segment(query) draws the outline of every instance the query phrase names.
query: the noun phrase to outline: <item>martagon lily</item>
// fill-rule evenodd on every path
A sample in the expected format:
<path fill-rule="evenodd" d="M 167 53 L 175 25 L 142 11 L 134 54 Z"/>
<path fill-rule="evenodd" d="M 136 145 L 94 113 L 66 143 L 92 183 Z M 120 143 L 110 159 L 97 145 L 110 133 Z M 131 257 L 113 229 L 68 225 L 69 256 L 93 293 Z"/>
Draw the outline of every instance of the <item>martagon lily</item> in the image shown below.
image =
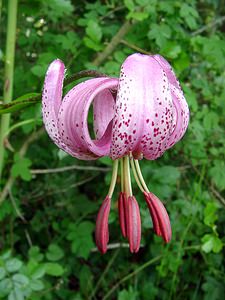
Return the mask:
<path fill-rule="evenodd" d="M 109 156 L 113 161 L 113 167 L 111 183 L 107 194 L 98 213 L 95 232 L 96 244 L 101 253 L 106 253 L 109 239 L 108 221 L 112 197 L 116 182 L 118 171 L 118 166 L 120 162 L 121 190 L 118 199 L 119 218 L 122 235 L 128 239 L 131 253 L 135 253 L 139 250 L 141 237 L 141 220 L 138 202 L 132 192 L 130 169 L 131 170 L 147 204 L 152 220 L 155 233 L 167 243 L 172 239 L 171 226 L 168 214 L 163 204 L 154 194 L 150 192 L 143 178 L 139 164 L 139 159 L 155 160 L 182 138 L 187 128 L 189 120 L 189 109 L 178 81 L 169 63 L 161 55 L 144 55 L 138 53 L 128 56 L 122 65 L 119 78 L 101 77 L 87 80 L 75 86 L 62 98 L 63 81 L 65 74 L 65 67 L 62 61 L 57 59 L 52 62 L 47 70 L 43 91 L 42 111 L 45 127 L 50 137 L 57 146 L 72 156 L 82 160 L 94 160 L 104 156 Z M 93 119 L 95 139 L 91 138 L 88 126 L 88 115 L 91 105 L 93 105 Z"/>

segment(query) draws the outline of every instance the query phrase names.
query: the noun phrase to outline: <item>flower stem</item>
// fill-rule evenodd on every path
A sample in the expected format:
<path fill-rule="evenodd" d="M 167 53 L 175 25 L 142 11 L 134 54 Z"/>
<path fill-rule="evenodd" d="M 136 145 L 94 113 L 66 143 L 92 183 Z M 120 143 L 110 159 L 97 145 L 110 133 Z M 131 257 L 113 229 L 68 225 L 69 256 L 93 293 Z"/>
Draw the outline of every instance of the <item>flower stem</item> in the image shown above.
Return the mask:
<path fill-rule="evenodd" d="M 140 183 L 141 181 L 143 187 L 146 192 L 149 192 L 148 188 L 145 182 L 142 174 L 141 171 L 138 161 L 139 160 L 134 160 L 134 161 L 136 168 L 137 173 L 140 180 Z"/>
<path fill-rule="evenodd" d="M 144 189 L 139 178 L 135 167 L 134 161 L 135 160 L 131 159 L 131 166 L 133 173 L 135 179 L 138 186 L 143 193 L 144 191 Z"/>
<path fill-rule="evenodd" d="M 130 167 L 129 158 L 130 157 L 126 156 L 124 158 L 124 188 L 127 195 L 128 196 L 132 196 L 131 178 L 130 173 Z"/>
<path fill-rule="evenodd" d="M 13 86 L 14 64 L 15 53 L 16 33 L 17 11 L 17 0 L 8 0 L 8 11 L 7 32 L 6 45 L 5 68 L 4 88 L 3 95 L 3 102 L 6 103 L 10 102 L 12 100 Z M 5 134 L 8 130 L 10 121 L 10 115 L 8 114 L 1 117 L 0 136 L 0 179 L 2 173 L 4 157 L 4 138 Z"/>
<path fill-rule="evenodd" d="M 108 195 L 111 199 L 115 188 L 117 176 L 118 170 L 118 160 L 115 160 L 113 163 L 113 167 L 112 176 L 111 183 L 109 188 Z"/>

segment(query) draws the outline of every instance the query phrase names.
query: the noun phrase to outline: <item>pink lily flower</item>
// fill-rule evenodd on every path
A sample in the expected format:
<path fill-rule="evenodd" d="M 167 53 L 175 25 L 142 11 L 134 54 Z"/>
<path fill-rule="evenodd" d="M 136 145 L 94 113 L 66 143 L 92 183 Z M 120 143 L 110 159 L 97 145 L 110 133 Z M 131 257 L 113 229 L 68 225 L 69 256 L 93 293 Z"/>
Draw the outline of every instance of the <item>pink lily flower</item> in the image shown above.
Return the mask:
<path fill-rule="evenodd" d="M 102 253 L 106 252 L 109 239 L 108 219 L 112 197 L 118 172 L 118 165 L 120 161 L 121 171 L 121 191 L 118 202 L 120 225 L 123 236 L 128 239 L 131 252 L 137 252 L 140 246 L 141 234 L 141 221 L 138 203 L 132 193 L 130 174 L 130 164 L 137 183 L 143 193 L 151 215 L 155 233 L 163 238 L 167 244 L 171 239 L 171 227 L 169 217 L 163 204 L 156 196 L 149 191 L 144 181 L 138 162 L 142 158 L 154 160 L 162 156 L 165 151 L 170 148 L 182 138 L 187 128 L 189 120 L 189 109 L 178 81 L 169 63 L 161 55 L 151 55 L 133 54 L 128 57 L 122 65 L 119 78 L 105 77 L 90 79 L 75 86 L 62 98 L 62 93 L 65 68 L 63 62 L 57 59 L 51 63 L 47 71 L 44 85 L 42 107 L 44 124 L 50 137 L 57 146 L 76 158 L 86 160 L 94 160 L 107 155 L 113 159 L 113 168 L 112 179 L 109 191 L 98 213 L 96 225 L 96 243 L 98 248 Z M 88 127 L 88 113 L 92 104 L 93 106 L 95 140 L 91 138 Z"/>

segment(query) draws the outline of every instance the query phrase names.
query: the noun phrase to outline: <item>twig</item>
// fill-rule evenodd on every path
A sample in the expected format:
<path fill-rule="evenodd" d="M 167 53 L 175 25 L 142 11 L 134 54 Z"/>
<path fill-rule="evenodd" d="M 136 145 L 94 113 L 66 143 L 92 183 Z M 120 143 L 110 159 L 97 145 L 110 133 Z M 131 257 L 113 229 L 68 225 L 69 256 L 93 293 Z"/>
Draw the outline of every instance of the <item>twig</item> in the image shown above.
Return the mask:
<path fill-rule="evenodd" d="M 45 197 L 51 195 L 53 195 L 66 192 L 70 189 L 80 186 L 86 183 L 91 181 L 99 175 L 95 175 L 90 177 L 89 177 L 85 179 L 75 183 L 69 186 L 67 186 L 64 188 L 45 193 L 44 192 Z M 44 195 L 40 195 L 36 196 L 33 196 L 32 199 L 37 199 L 43 196 Z"/>
<path fill-rule="evenodd" d="M 225 20 L 225 16 L 221 16 L 223 17 L 217 19 L 210 23 L 195 31 L 190 35 L 195 36 L 205 31 L 206 30 L 215 26 L 218 24 L 223 23 Z"/>
<path fill-rule="evenodd" d="M 94 65 L 97 66 L 101 65 L 101 64 L 114 50 L 131 28 L 132 27 L 132 23 L 130 21 L 126 21 L 122 26 L 120 29 L 112 39 L 108 45 L 106 47 L 103 52 L 102 52 L 98 55 L 97 56 L 93 62 Z"/>
<path fill-rule="evenodd" d="M 129 248 L 129 243 L 111 243 L 113 244 L 108 244 L 107 246 L 107 250 L 113 250 L 119 248 Z M 91 252 L 97 252 L 98 250 L 96 246 L 95 248 L 91 249 Z M 144 247 L 143 243 L 142 245 L 141 243 L 140 248 Z"/>
<path fill-rule="evenodd" d="M 104 279 L 111 266 L 118 255 L 119 253 L 119 249 L 116 250 L 118 251 L 115 251 L 113 255 L 109 261 L 106 267 L 102 273 L 93 290 L 89 299 L 90 300 L 95 296 L 103 279 Z M 129 248 L 129 245 L 128 246 Z"/>
<path fill-rule="evenodd" d="M 162 257 L 162 255 L 160 255 L 148 261 L 140 267 L 135 270 L 123 278 L 114 285 L 103 298 L 102 300 L 104 300 L 108 299 L 113 292 L 124 282 L 128 280 L 139 273 L 144 269 L 153 264 L 159 261 Z"/>
<path fill-rule="evenodd" d="M 9 191 L 10 199 L 15 210 L 17 216 L 25 223 L 27 223 L 26 219 L 24 218 L 16 204 L 16 202 L 12 194 L 11 189 Z"/>
<path fill-rule="evenodd" d="M 125 45 L 132 49 L 133 49 L 141 53 L 149 55 L 151 55 L 153 54 L 143 49 L 138 47 L 135 45 L 130 43 L 125 40 L 121 40 L 120 42 Z"/>
<path fill-rule="evenodd" d="M 111 168 L 107 168 L 91 166 L 87 166 L 73 165 L 74 166 L 60 167 L 62 168 L 44 169 L 35 169 L 31 170 L 31 174 L 42 174 L 57 173 L 69 171 L 74 170 L 79 170 L 96 171 L 107 172 L 111 170 Z"/>
<path fill-rule="evenodd" d="M 45 132 L 44 129 L 45 128 L 40 128 L 39 130 L 32 133 L 24 143 L 20 149 L 19 154 L 22 158 L 25 155 L 28 148 L 30 144 L 36 140 Z M 9 176 L 9 177 L 5 185 L 1 194 L 0 195 L 0 205 L 1 205 L 7 196 L 16 178 L 12 177 L 14 176 Z"/>
<path fill-rule="evenodd" d="M 219 201 L 220 199 L 220 201 L 225 207 L 225 200 L 219 192 L 211 185 L 210 184 L 210 189 L 212 193 L 216 196 Z"/>
<path fill-rule="evenodd" d="M 28 231 L 29 230 L 25 230 L 25 234 L 29 245 L 31 248 L 33 245 L 30 235 Z"/>

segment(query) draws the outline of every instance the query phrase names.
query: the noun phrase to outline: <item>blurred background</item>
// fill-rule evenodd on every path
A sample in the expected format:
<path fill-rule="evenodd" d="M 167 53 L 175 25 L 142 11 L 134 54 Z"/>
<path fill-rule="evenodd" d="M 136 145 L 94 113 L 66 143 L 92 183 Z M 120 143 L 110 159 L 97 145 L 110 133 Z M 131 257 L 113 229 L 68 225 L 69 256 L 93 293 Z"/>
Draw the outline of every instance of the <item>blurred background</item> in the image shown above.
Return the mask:
<path fill-rule="evenodd" d="M 183 139 L 156 161 L 141 161 L 143 174 L 150 189 L 165 203 L 171 219 L 173 234 L 172 242 L 165 246 L 161 239 L 154 235 L 148 210 L 135 183 L 133 189 L 141 208 L 142 224 L 142 238 L 140 251 L 132 256 L 120 232 L 117 210 L 117 200 L 119 185 L 114 195 L 110 219 L 110 250 L 103 256 L 95 250 L 94 237 L 95 218 L 101 203 L 107 193 L 111 174 L 111 161 L 105 158 L 92 162 L 79 161 L 60 151 L 50 140 L 43 128 L 39 103 L 15 112 L 11 116 L 10 125 L 4 136 L 4 166 L 0 186 L 0 299 L 17 300 L 39 300 L 64 299 L 68 300 L 95 299 L 144 300 L 163 299 L 222 300 L 225 294 L 225 262 L 223 253 L 225 241 L 225 164 L 224 160 L 225 146 L 224 128 L 225 100 L 225 4 L 224 0 L 186 1 L 126 0 L 92 1 L 53 0 L 22 0 L 18 2 L 16 37 L 13 100 L 27 93 L 40 93 L 47 67 L 52 60 L 59 58 L 64 61 L 69 75 L 84 69 L 96 69 L 113 76 L 118 76 L 121 64 L 128 55 L 135 52 L 148 53 L 160 53 L 171 63 L 182 85 L 191 113 L 189 128 Z M 7 20 L 16 3 L 9 9 L 9 1 L 0 1 L 1 16 L 0 65 L 0 89 L 2 95 L 6 50 Z"/>

